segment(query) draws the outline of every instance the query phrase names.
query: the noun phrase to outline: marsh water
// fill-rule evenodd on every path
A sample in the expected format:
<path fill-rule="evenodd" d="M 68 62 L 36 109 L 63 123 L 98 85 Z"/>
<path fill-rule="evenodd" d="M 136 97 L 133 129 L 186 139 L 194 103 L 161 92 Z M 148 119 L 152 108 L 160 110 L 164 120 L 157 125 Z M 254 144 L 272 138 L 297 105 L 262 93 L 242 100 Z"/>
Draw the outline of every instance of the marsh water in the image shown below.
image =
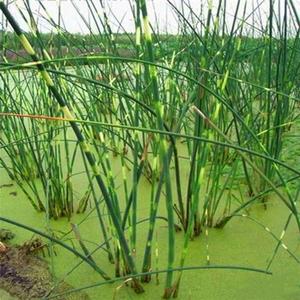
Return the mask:
<path fill-rule="evenodd" d="M 185 266 L 207 266 L 207 255 L 210 259 L 210 266 L 228 266 L 228 269 L 184 270 L 179 293 L 179 299 L 278 299 L 300 299 L 300 266 L 284 247 L 287 247 L 296 257 L 300 256 L 300 235 L 295 221 L 293 217 L 283 237 L 284 248 L 280 246 L 276 252 L 277 241 L 274 237 L 280 238 L 284 227 L 289 217 L 289 211 L 277 197 L 270 193 L 266 209 L 259 200 L 246 211 L 251 218 L 240 215 L 235 217 L 222 229 L 208 228 L 208 235 L 202 234 L 190 242 L 188 255 Z M 86 245 L 91 251 L 104 241 L 99 234 L 99 221 L 92 205 L 87 210 L 84 214 L 74 214 L 70 220 L 63 218 L 49 221 L 44 214 L 35 211 L 17 184 L 9 178 L 4 170 L 0 168 L 0 215 L 7 218 L 35 228 L 44 232 L 51 232 L 68 244 L 80 249 L 71 228 L 71 224 L 78 224 L 81 235 Z M 45 259 L 48 263 L 51 271 L 57 281 L 64 280 L 75 288 L 91 287 L 84 290 L 92 300 L 101 299 L 160 299 L 163 294 L 165 275 L 153 276 L 151 283 L 144 285 L 145 293 L 141 295 L 136 295 L 131 288 L 120 281 L 113 284 L 96 285 L 104 281 L 92 268 L 83 262 L 78 266 L 80 259 L 58 245 L 53 245 L 56 255 L 46 255 Z M 156 224 L 153 261 L 152 270 L 167 269 L 167 250 L 168 232 L 167 223 L 159 219 Z M 144 220 L 149 214 L 151 186 L 145 178 L 139 183 L 137 207 L 139 221 Z M 298 169 L 300 161 L 300 145 L 294 142 L 299 138 L 295 129 L 283 151 L 283 159 Z M 78 160 L 75 164 L 76 173 L 72 178 L 76 200 L 80 199 L 86 190 L 87 182 L 82 161 L 78 154 Z M 137 237 L 137 246 L 135 258 L 140 271 L 148 228 L 148 222 L 142 222 L 138 224 Z M 0 228 L 6 228 L 12 230 L 16 235 L 12 242 L 14 244 L 21 244 L 33 237 L 32 233 L 21 228 L 0 222 Z M 114 278 L 114 266 L 109 263 L 105 252 L 100 249 L 93 254 L 93 258 L 101 268 Z M 229 269 L 237 266 L 248 267 L 265 270 L 275 252 L 275 257 L 269 269 L 272 275 L 262 273 Z M 111 162 L 116 180 L 121 185 L 122 171 L 120 167 L 120 158 L 111 156 Z M 178 266 L 184 238 L 183 232 L 176 232 L 176 262 L 174 266 Z M 181 157 L 181 176 L 183 183 L 188 176 L 188 165 L 185 159 Z M 164 200 L 160 200 L 159 215 L 166 216 L 166 211 Z M 7 293 L 0 290 L 0 300 L 13 299 Z M 124 198 L 120 190 L 120 200 Z M 242 192 L 246 195 L 245 189 L 241 187 Z M 242 182 L 236 182 L 242 186 Z"/>
<path fill-rule="evenodd" d="M 180 289 L 179 299 L 300 299 L 300 267 L 284 248 L 280 247 L 270 269 L 273 275 L 235 270 L 217 270 L 213 269 L 185 271 Z M 211 265 L 243 266 L 264 269 L 273 255 L 277 242 L 264 227 L 245 217 L 235 217 L 222 229 L 210 229 L 208 236 L 202 235 L 190 243 L 189 252 L 186 266 L 203 266 L 207 264 L 206 256 L 209 252 Z M 89 247 L 93 250 L 102 239 L 98 235 L 98 222 L 95 212 L 76 215 L 69 221 L 65 219 L 47 221 L 44 214 L 35 212 L 16 185 L 1 170 L 0 185 L 13 183 L 10 187 L 1 187 L 0 192 L 0 215 L 30 226 L 43 231 L 50 228 L 59 236 L 68 232 L 64 237 L 64 241 L 71 240 L 76 244 L 74 237 L 70 230 L 70 223 L 80 223 L 80 232 Z M 77 288 L 103 282 L 102 278 L 86 264 L 82 264 L 68 275 L 68 273 L 80 260 L 59 246 L 55 246 L 56 256 L 46 257 L 50 267 L 57 280 L 63 279 Z M 146 292 L 142 295 L 136 296 L 129 287 L 122 286 L 122 282 L 95 287 L 85 290 L 91 299 L 159 299 L 162 295 L 164 283 L 164 276 L 159 274 L 158 279 L 154 276 L 150 284 L 145 285 Z M 287 210 L 276 197 L 271 196 L 266 211 L 261 204 L 253 205 L 250 211 L 250 215 L 272 231 L 279 238 L 289 215 Z M 167 224 L 159 220 L 156 227 L 156 236 L 158 255 L 156 261 L 153 265 L 153 269 L 165 269 L 167 264 L 166 250 L 167 242 Z M 296 255 L 300 253 L 300 245 L 299 232 L 293 219 L 283 238 L 284 244 Z M 140 223 L 138 230 L 137 265 L 141 265 L 142 250 L 145 244 L 145 238 L 148 227 L 146 223 Z M 21 243 L 31 238 L 33 233 L 1 222 L 1 227 L 11 229 L 16 235 L 13 243 Z M 142 215 L 144 210 L 148 210 L 147 204 L 148 184 L 145 180 L 140 189 L 138 203 L 139 211 Z M 113 275 L 113 266 L 109 264 L 105 252 L 99 250 L 92 256 L 101 267 Z M 183 240 L 183 233 L 178 232 L 176 239 L 177 258 L 178 260 Z M 75 186 L 79 193 L 81 179 L 77 177 Z M 2 294 L 1 299 L 12 299 L 7 294 Z M 164 205 L 160 208 L 163 214 Z"/>

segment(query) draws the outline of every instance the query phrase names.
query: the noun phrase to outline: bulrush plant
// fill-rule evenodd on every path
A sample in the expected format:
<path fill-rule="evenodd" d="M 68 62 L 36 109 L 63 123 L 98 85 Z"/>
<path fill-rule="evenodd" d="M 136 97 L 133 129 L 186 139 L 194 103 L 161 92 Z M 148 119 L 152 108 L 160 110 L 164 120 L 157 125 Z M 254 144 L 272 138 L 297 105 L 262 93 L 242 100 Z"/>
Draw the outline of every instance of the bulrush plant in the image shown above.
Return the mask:
<path fill-rule="evenodd" d="M 120 218 L 118 218 L 119 213 L 117 208 L 113 204 L 111 197 L 105 185 L 100 173 L 96 162 L 94 156 L 90 150 L 81 129 L 74 121 L 70 121 L 70 124 L 74 132 L 92 169 L 98 185 L 102 193 L 108 209 L 111 215 L 112 222 L 115 228 L 117 237 L 118 237 L 121 249 L 123 253 L 129 272 L 136 275 L 136 268 L 127 243 L 125 236 L 121 227 Z M 39 63 L 39 58 L 26 37 L 13 17 L 8 10 L 3 1 L 0 1 L 0 8 L 13 28 L 25 50 L 31 57 L 33 61 L 37 63 L 36 66 L 47 86 L 49 91 L 60 106 L 66 118 L 71 120 L 74 119 L 72 114 L 64 99 L 55 85 L 49 74 L 42 63 Z M 139 293 L 144 291 L 138 280 L 134 277 L 133 282 L 135 291 Z"/>
<path fill-rule="evenodd" d="M 8 172 L 11 178 L 15 180 L 22 189 L 27 195 L 34 207 L 42 211 L 48 210 L 50 217 L 57 218 L 62 216 L 66 216 L 70 218 L 75 208 L 73 201 L 74 194 L 71 180 L 72 168 L 76 154 L 76 149 L 69 149 L 68 138 L 66 135 L 66 128 L 59 122 L 49 124 L 43 120 L 34 122 L 23 120 L 16 123 L 15 120 L 7 120 L 7 122 L 3 122 L 3 134 L 1 138 L 1 144 L 6 146 L 3 149 L 10 161 L 1 158 L 1 164 Z M 40 80 L 33 77 L 26 78 L 26 74 L 20 72 L 21 80 L 21 85 L 18 85 L 18 79 L 14 73 L 9 72 L 10 84 L 2 77 L 5 88 L 3 92 L 2 107 L 10 108 L 12 111 L 17 112 L 21 106 L 27 114 L 40 114 L 45 113 L 49 115 L 57 116 L 60 114 L 59 107 L 49 107 L 49 98 L 44 85 Z M 66 168 L 67 172 L 59 167 L 62 164 L 66 164 Z M 65 160 L 62 153 L 67 155 Z M 47 205 L 44 199 L 47 198 Z"/>
<path fill-rule="evenodd" d="M 82 254 L 58 239 L 52 240 L 73 253 L 92 267 L 108 282 L 121 281 L 132 286 L 138 294 L 144 291 L 143 284 L 149 283 L 154 275 L 165 273 L 163 298 L 178 297 L 183 270 L 225 268 L 264 272 L 260 270 L 238 266 L 216 266 L 209 256 L 208 241 L 209 230 L 221 229 L 234 217 L 242 217 L 257 222 L 251 215 L 251 206 L 258 205 L 267 208 L 269 195 L 283 203 L 290 215 L 283 231 L 289 226 L 292 216 L 300 229 L 297 198 L 300 194 L 290 187 L 299 180 L 300 170 L 280 160 L 285 135 L 297 121 L 299 69 L 295 67 L 299 58 L 299 17 L 293 1 L 283 1 L 283 16 L 279 14 L 270 0 L 267 20 L 259 16 L 260 28 L 254 24 L 253 18 L 261 15 L 260 4 L 248 14 L 247 2 L 237 1 L 230 23 L 227 18 L 229 11 L 227 0 L 201 2 L 206 8 L 199 12 L 186 0 L 179 7 L 172 1 L 167 1 L 177 19 L 178 33 L 164 35 L 151 24 L 146 0 L 129 1 L 135 27 L 135 33 L 126 32 L 121 20 L 113 20 L 125 32 L 121 35 L 113 32 L 108 8 L 103 1 L 86 1 L 89 17 L 85 16 L 76 2 L 71 2 L 88 34 L 80 36 L 70 34 L 62 27 L 63 14 L 55 21 L 43 3 L 39 0 L 44 20 L 58 32 L 47 39 L 39 30 L 29 1 L 25 1 L 25 11 L 20 10 L 24 21 L 31 26 L 28 34 L 22 31 L 6 5 L 0 0 L 0 8 L 27 55 L 27 63 L 20 63 L 6 60 L 0 67 L 1 85 L 0 130 L 1 152 L 0 163 L 11 178 L 15 180 L 35 208 L 46 212 L 48 218 L 71 217 L 76 208 L 86 218 L 94 211 L 98 224 L 93 230 L 99 232 L 99 245 L 93 251 L 86 242 L 79 224 L 71 224 Z M 186 266 L 190 245 L 197 237 L 203 235 L 206 241 L 206 266 Z M 95 252 L 102 248 L 113 265 L 114 277 L 103 271 Z M 164 245 L 159 245 L 157 236 L 158 222 L 163 222 L 167 230 Z M 278 242 L 273 254 L 275 258 L 279 246 L 292 253 L 267 227 L 261 226 Z M 76 176 L 80 176 L 82 200 L 77 200 Z M 125 40 L 131 55 L 122 55 L 120 45 Z M 50 236 L 25 225 L 23 227 L 51 240 Z M 167 258 L 161 271 L 162 261 L 157 250 Z M 57 51 L 46 51 L 49 44 L 54 45 Z M 6 222 L 22 227 L 19 223 L 3 218 Z M 183 243 L 177 242 L 176 235 L 181 235 Z"/>

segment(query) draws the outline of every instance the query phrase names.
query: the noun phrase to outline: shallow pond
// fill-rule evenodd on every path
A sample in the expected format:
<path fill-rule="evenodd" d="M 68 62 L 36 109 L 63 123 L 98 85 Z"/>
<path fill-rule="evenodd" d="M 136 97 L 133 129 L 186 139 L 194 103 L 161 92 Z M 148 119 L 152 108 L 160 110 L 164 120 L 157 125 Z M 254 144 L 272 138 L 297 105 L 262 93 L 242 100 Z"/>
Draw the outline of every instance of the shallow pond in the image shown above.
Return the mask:
<path fill-rule="evenodd" d="M 179 299 L 299 299 L 300 295 L 300 266 L 281 246 L 270 269 L 273 275 L 235 270 L 196 270 L 184 272 L 180 288 Z M 191 242 L 186 266 L 206 266 L 206 254 L 209 253 L 211 265 L 243 266 L 264 269 L 271 258 L 277 243 L 275 239 L 265 229 L 246 217 L 235 217 L 222 229 L 209 229 L 208 238 L 203 235 Z M 63 232 L 70 232 L 70 223 L 80 223 L 87 215 L 75 215 L 69 223 L 65 218 L 47 223 L 44 214 L 35 212 L 15 185 L 8 187 L 1 187 L 0 192 L 0 215 L 42 230 L 49 228 L 57 232 L 58 236 Z M 47 259 L 53 272 L 58 279 L 64 278 L 69 283 L 75 287 L 82 287 L 102 282 L 102 278 L 86 264 L 81 264 L 76 270 L 65 276 L 80 260 L 59 246 L 55 246 L 56 256 Z M 86 290 L 91 299 L 159 299 L 163 293 L 164 283 L 164 275 L 160 274 L 158 278 L 159 286 L 154 275 L 150 284 L 145 285 L 145 293 L 137 297 L 129 287 L 122 286 L 122 282 L 95 287 Z M 269 228 L 279 238 L 288 216 L 288 211 L 276 197 L 271 197 L 266 211 L 261 205 L 251 207 L 251 216 Z M 96 215 L 93 211 L 80 226 L 80 232 L 90 249 L 94 249 L 101 240 L 98 235 L 98 223 Z M 156 226 L 157 246 L 158 252 L 157 263 L 153 262 L 153 269 L 165 269 L 167 264 L 166 258 L 167 226 L 163 221 L 158 221 Z M 293 219 L 283 239 L 285 244 L 296 256 L 300 256 L 300 243 L 299 232 Z M 148 227 L 145 223 L 141 223 L 138 229 L 137 265 L 141 267 L 142 250 L 145 244 L 145 238 Z M 13 243 L 21 243 L 32 237 L 32 233 L 1 222 L 1 227 L 12 229 L 16 235 Z M 106 254 L 99 249 L 93 257 L 101 267 L 113 276 L 113 267 L 108 263 Z M 143 195 L 147 194 L 147 181 L 142 184 L 143 191 L 139 199 L 139 206 L 140 212 L 148 206 L 143 203 Z M 177 233 L 176 246 L 178 260 L 183 240 L 183 233 Z M 11 182 L 2 171 L 0 181 L 0 186 Z M 73 234 L 69 233 L 63 240 L 73 239 L 76 244 Z M 3 293 L 0 299 L 12 299 Z M 80 185 L 75 186 L 80 192 Z M 17 192 L 16 196 L 13 192 Z"/>
<path fill-rule="evenodd" d="M 185 266 L 207 266 L 207 255 L 210 255 L 210 266 L 239 266 L 266 269 L 276 249 L 277 242 L 270 232 L 279 238 L 289 216 L 289 212 L 279 199 L 271 194 L 266 211 L 261 203 L 254 204 L 249 211 L 251 217 L 258 221 L 245 217 L 237 216 L 230 221 L 223 229 L 208 229 L 208 236 L 202 235 L 190 243 L 188 255 Z M 226 269 L 189 270 L 184 272 L 181 283 L 179 294 L 179 299 L 276 299 L 300 299 L 300 265 L 281 245 L 270 268 L 272 275 L 254 272 Z M 44 214 L 35 211 L 17 185 L 8 178 L 4 170 L 0 168 L 0 215 L 43 231 L 52 231 L 58 236 L 81 251 L 71 230 L 71 223 L 80 224 L 79 229 L 85 243 L 92 252 L 103 240 L 99 233 L 99 226 L 96 214 L 90 207 L 85 214 L 74 215 L 69 222 L 66 218 L 48 221 Z M 58 246 L 54 246 L 56 256 L 46 257 L 52 272 L 58 281 L 62 279 L 76 288 L 95 285 L 104 281 L 101 277 L 84 262 L 72 270 L 81 261 L 71 253 Z M 150 284 L 144 285 L 145 293 L 137 296 L 130 288 L 120 282 L 92 287 L 84 291 L 93 299 L 160 299 L 163 294 L 165 275 L 161 274 L 157 277 L 153 276 Z M 158 256 L 153 255 L 153 270 L 166 269 L 167 265 L 167 244 L 168 236 L 167 223 L 159 219 L 156 224 L 156 229 L 153 253 L 158 252 Z M 300 240 L 299 231 L 293 218 L 283 238 L 284 245 L 296 256 L 300 258 Z M 150 184 L 143 179 L 139 186 L 138 209 L 139 221 L 148 216 L 149 208 Z M 141 270 L 143 254 L 148 228 L 147 222 L 138 224 L 137 248 L 136 257 L 137 267 Z M 283 158 L 296 168 L 300 164 L 299 145 L 293 142 L 300 137 L 295 136 L 285 148 L 283 152 Z M 32 237 L 32 233 L 0 221 L 0 228 L 9 228 L 17 235 L 12 243 L 21 244 Z M 108 262 L 106 252 L 99 250 L 92 256 L 98 265 L 113 277 L 115 268 Z M 73 179 L 74 190 L 79 200 L 86 189 L 87 181 L 80 172 Z M 176 262 L 174 266 L 178 266 L 183 242 L 183 233 L 179 232 L 176 236 Z M 188 175 L 184 160 L 182 158 L 181 163 L 182 180 L 185 181 Z M 165 203 L 160 200 L 159 215 L 165 215 Z M 75 169 L 80 171 L 84 170 L 82 160 L 75 163 Z M 0 292 L 0 299 L 7 300 L 12 298 L 5 293 Z M 111 164 L 115 166 L 121 162 L 116 158 Z M 116 167 L 114 175 L 118 175 L 122 172 Z M 120 191 L 120 199 L 124 198 Z"/>

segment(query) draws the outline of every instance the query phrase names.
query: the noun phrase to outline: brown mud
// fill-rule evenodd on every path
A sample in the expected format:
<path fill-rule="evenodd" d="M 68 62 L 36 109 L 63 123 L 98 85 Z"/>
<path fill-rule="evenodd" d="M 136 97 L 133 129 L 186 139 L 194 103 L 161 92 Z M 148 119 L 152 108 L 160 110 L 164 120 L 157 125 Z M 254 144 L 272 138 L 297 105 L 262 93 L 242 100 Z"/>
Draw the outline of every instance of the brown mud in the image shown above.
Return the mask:
<path fill-rule="evenodd" d="M 65 282 L 60 283 L 55 289 L 52 289 L 55 284 L 55 280 L 51 273 L 47 262 L 43 258 L 39 257 L 35 251 L 32 251 L 32 245 L 28 241 L 21 246 L 14 246 L 1 242 L 0 257 L 0 289 L 19 299 L 40 299 L 48 295 L 51 290 L 51 294 L 51 295 L 63 293 L 73 287 Z M 86 300 L 90 298 L 84 293 L 77 293 L 64 296 L 57 297 L 58 300 Z"/>

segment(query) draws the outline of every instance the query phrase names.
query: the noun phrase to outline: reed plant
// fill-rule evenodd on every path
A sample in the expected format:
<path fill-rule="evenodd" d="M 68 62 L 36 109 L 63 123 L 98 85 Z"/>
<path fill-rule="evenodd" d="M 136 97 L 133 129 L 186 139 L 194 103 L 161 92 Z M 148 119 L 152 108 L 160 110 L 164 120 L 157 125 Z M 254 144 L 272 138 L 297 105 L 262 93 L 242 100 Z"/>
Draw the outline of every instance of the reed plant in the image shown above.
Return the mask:
<path fill-rule="evenodd" d="M 30 30 L 23 33 L 5 1 L 0 1 L 0 8 L 28 56 L 27 62 L 9 61 L 3 51 L 3 62 L 0 67 L 1 84 L 0 131 L 1 152 L 7 155 L 0 158 L 0 165 L 20 187 L 36 210 L 46 211 L 47 218 L 71 217 L 75 210 L 86 214 L 88 210 L 95 210 L 99 225 L 101 244 L 114 268 L 115 276 L 107 275 L 92 256 L 94 252 L 85 245 L 76 225 L 72 225 L 81 250 L 71 251 L 91 266 L 107 281 L 131 279 L 134 290 L 139 293 L 143 291 L 142 283 L 150 282 L 153 272 L 153 255 L 157 248 L 155 236 L 158 219 L 167 223 L 167 256 L 164 298 L 177 297 L 191 241 L 203 234 L 208 238 L 210 227 L 222 228 L 235 216 L 249 217 L 248 209 L 256 203 L 267 209 L 272 194 L 282 201 L 300 229 L 298 208 L 299 186 L 294 190 L 290 183 L 299 182 L 300 170 L 282 159 L 285 137 L 297 121 L 299 114 L 299 18 L 294 0 L 283 0 L 283 12 L 281 16 L 273 0 L 269 2 L 268 19 L 263 19 L 260 3 L 248 14 L 247 3 L 238 0 L 234 9 L 232 21 L 228 22 L 229 9 L 227 1 L 219 0 L 214 7 L 212 1 L 202 2 L 200 13 L 186 0 L 179 6 L 167 0 L 177 20 L 178 33 L 162 35 L 153 25 L 148 14 L 148 3 L 144 0 L 129 1 L 135 27 L 135 33 L 126 32 L 121 21 L 114 20 L 125 32 L 120 36 L 112 30 L 111 19 L 104 1 L 86 1 L 90 18 L 82 13 L 76 2 L 71 2 L 88 34 L 79 38 L 63 29 L 63 15 L 59 9 L 58 22 L 51 16 L 43 2 L 38 0 L 44 19 L 57 33 L 46 35 L 39 30 L 29 1 L 24 1 L 24 10 L 18 10 Z M 147 222 L 145 244 L 140 244 L 139 222 Z M 78 170 L 84 187 L 79 196 L 74 185 Z M 177 254 L 176 234 L 182 230 L 183 246 Z M 131 55 L 122 55 L 120 40 L 124 38 Z M 146 181 L 151 194 L 143 195 L 142 189 Z M 47 51 L 55 38 L 55 51 Z M 20 226 L 16 222 L 3 218 L 1 220 Z M 280 239 L 273 255 L 282 244 Z M 50 236 L 33 230 L 51 240 Z M 141 207 L 147 207 L 147 213 L 141 211 Z M 208 252 L 207 265 L 211 263 Z M 63 246 L 63 242 L 51 239 Z M 66 46 L 70 53 L 64 53 Z"/>

